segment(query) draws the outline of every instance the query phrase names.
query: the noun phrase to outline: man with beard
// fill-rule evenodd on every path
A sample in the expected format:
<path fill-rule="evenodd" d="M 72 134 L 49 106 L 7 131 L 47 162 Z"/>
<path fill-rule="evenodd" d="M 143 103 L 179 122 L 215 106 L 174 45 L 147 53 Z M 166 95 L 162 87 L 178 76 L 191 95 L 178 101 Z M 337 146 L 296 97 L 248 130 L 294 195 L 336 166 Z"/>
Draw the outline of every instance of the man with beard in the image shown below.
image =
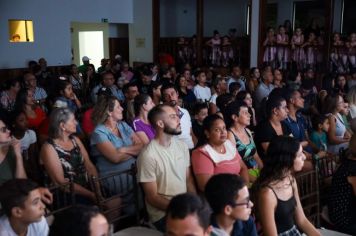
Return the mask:
<path fill-rule="evenodd" d="M 144 191 L 147 210 L 150 220 L 156 227 L 160 231 L 165 232 L 165 211 L 170 201 L 175 195 L 187 192 L 196 192 L 190 170 L 190 159 L 188 147 L 185 143 L 173 137 L 181 133 L 180 119 L 175 109 L 168 105 L 158 105 L 151 110 L 148 114 L 148 118 L 155 130 L 156 136 L 142 151 L 137 160 L 138 174 L 138 180 L 141 184 Z"/>
<path fill-rule="evenodd" d="M 181 134 L 179 134 L 178 138 L 184 142 L 185 142 L 188 147 L 190 150 L 194 148 L 194 144 L 197 140 L 192 131 L 192 127 L 191 118 L 188 111 L 187 110 L 183 108 L 178 106 L 178 92 L 173 84 L 164 84 L 161 89 L 162 99 L 164 104 L 168 105 L 174 108 L 180 119 L 181 127 Z"/>

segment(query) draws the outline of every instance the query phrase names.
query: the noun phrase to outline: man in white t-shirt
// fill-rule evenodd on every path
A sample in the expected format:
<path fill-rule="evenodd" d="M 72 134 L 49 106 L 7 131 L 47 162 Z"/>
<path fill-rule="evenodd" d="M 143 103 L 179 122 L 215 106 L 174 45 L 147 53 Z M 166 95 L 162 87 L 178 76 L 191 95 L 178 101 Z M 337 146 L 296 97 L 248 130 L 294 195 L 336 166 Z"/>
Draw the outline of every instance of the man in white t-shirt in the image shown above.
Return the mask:
<path fill-rule="evenodd" d="M 13 179 L 4 183 L 0 188 L 0 202 L 5 215 L 0 217 L 0 236 L 16 236 L 20 235 L 33 236 L 47 236 L 49 231 L 48 225 L 44 216 L 45 210 L 45 206 L 42 202 L 41 197 L 41 192 L 38 185 L 30 180 L 26 179 Z"/>
<path fill-rule="evenodd" d="M 189 149 L 193 149 L 196 142 L 196 137 L 194 137 L 194 135 L 192 131 L 192 127 L 191 118 L 188 111 L 185 109 L 178 106 L 178 92 L 173 84 L 166 84 L 162 86 L 161 91 L 163 102 L 165 104 L 170 106 L 174 108 L 179 116 L 180 120 L 181 130 L 182 130 L 181 134 L 177 136 L 178 138 L 179 139 L 186 143 Z"/>
<path fill-rule="evenodd" d="M 185 143 L 172 137 L 181 134 L 181 128 L 179 115 L 173 107 L 166 105 L 158 105 L 150 110 L 148 114 L 148 118 L 155 130 L 156 134 L 155 138 L 144 148 L 137 159 L 138 174 L 138 180 L 141 184 L 143 188 L 145 196 L 147 210 L 150 220 L 158 230 L 165 232 L 165 211 L 170 201 L 175 195 L 187 192 L 187 191 L 196 193 L 190 169 L 190 160 L 189 151 Z"/>
<path fill-rule="evenodd" d="M 196 77 L 198 84 L 194 86 L 193 91 L 198 101 L 203 102 L 208 102 L 211 96 L 211 91 L 209 87 L 207 86 L 206 85 L 206 75 L 204 71 L 198 71 L 196 75 Z"/>

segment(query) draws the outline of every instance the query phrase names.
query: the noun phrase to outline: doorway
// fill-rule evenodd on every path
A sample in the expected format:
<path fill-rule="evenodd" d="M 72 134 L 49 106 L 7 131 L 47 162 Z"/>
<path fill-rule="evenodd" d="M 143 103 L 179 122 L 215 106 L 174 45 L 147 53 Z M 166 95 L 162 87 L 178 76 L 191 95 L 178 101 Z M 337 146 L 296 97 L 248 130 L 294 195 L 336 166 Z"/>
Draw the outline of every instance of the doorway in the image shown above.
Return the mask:
<path fill-rule="evenodd" d="M 81 57 L 86 56 L 90 58 L 90 63 L 94 65 L 96 69 L 100 66 L 101 59 L 105 58 L 109 58 L 109 27 L 108 23 L 88 23 L 72 22 L 71 25 L 72 57 L 72 62 L 78 66 L 82 64 Z"/>

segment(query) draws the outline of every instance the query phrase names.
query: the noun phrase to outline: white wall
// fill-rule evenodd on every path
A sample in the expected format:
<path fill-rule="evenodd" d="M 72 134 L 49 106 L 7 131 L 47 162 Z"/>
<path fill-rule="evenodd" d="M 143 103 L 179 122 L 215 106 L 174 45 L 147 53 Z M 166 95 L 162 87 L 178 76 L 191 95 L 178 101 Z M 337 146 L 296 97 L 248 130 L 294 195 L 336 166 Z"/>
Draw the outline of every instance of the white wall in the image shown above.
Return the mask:
<path fill-rule="evenodd" d="M 96 23 L 101 22 L 101 18 L 106 18 L 111 23 L 133 23 L 133 5 L 132 0 L 97 0 L 93 1 L 77 0 L 63 0 L 59 1 L 49 0 L 34 0 L 30 1 L 20 0 L 12 0 L 10 1 L 0 1 L 0 69 L 7 68 L 19 68 L 26 67 L 29 60 L 33 59 L 38 60 L 41 56 L 47 59 L 48 65 L 52 66 L 59 65 L 66 65 L 71 63 L 71 47 L 70 22 L 89 22 Z M 26 19 L 33 20 L 35 43 L 10 43 L 8 39 L 8 19 Z"/>
<path fill-rule="evenodd" d="M 244 35 L 246 28 L 247 0 L 225 0 L 221 1 L 213 0 L 204 0 L 204 37 L 212 36 L 213 32 L 215 29 L 219 31 L 221 35 L 227 34 L 230 28 L 237 28 L 237 35 Z M 161 20 L 160 29 L 160 33 L 161 37 L 172 37 L 183 36 L 190 37 L 194 34 L 196 34 L 196 0 L 160 0 L 160 16 Z"/>
<path fill-rule="evenodd" d="M 129 25 L 129 45 L 130 65 L 132 65 L 134 61 L 141 62 L 153 62 L 153 29 L 152 24 L 153 26 L 152 11 L 152 0 L 133 0 L 133 17 L 134 15 L 133 23 Z M 137 45 L 138 41 L 144 41 L 144 45 Z"/>

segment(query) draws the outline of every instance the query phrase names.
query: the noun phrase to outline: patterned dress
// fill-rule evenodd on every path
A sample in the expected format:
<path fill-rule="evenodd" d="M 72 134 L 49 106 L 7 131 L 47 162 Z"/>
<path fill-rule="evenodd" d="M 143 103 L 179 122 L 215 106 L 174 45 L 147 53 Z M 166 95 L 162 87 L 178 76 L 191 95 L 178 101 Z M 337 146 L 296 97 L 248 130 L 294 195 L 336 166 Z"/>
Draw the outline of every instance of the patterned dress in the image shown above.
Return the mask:
<path fill-rule="evenodd" d="M 69 138 L 72 142 L 74 147 L 70 150 L 66 150 L 61 147 L 55 143 L 53 139 L 48 139 L 48 143 L 53 146 L 57 153 L 63 170 L 64 178 L 68 179 L 73 178 L 73 182 L 85 188 L 89 188 L 88 175 L 86 169 L 84 165 L 84 160 L 79 147 L 75 140 L 76 139 L 72 136 Z M 47 181 L 48 184 L 51 181 Z"/>

